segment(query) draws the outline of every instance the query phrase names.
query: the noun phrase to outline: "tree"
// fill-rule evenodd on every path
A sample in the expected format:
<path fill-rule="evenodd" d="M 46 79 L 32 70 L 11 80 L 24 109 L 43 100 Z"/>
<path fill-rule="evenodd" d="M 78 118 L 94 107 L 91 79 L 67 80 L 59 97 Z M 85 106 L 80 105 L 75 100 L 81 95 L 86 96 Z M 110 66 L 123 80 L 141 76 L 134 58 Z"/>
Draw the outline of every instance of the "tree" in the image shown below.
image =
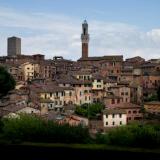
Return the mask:
<path fill-rule="evenodd" d="M 0 98 L 1 98 L 6 95 L 9 91 L 15 88 L 16 83 L 14 79 L 11 74 L 8 73 L 4 67 L 0 67 Z"/>
<path fill-rule="evenodd" d="M 157 92 L 157 96 L 159 102 L 160 100 L 160 86 L 159 86 Z"/>
<path fill-rule="evenodd" d="M 104 109 L 104 105 L 100 103 L 94 103 L 92 104 L 84 104 L 80 106 L 77 106 L 75 112 L 77 114 L 82 116 L 87 117 L 91 119 L 96 119 L 99 117 L 97 116 L 101 114 L 103 109 Z"/>

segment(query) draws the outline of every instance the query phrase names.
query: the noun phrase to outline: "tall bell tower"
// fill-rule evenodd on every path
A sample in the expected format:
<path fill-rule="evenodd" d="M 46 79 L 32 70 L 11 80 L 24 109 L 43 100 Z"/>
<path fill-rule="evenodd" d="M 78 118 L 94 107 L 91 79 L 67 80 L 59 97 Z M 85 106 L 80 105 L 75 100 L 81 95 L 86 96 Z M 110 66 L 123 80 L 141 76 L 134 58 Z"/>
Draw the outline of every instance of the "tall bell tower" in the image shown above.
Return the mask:
<path fill-rule="evenodd" d="M 83 58 L 88 58 L 88 51 L 89 51 L 88 47 L 89 39 L 88 28 L 88 24 L 86 20 L 85 20 L 82 25 L 82 32 L 81 36 L 82 46 L 82 58 L 85 59 Z"/>

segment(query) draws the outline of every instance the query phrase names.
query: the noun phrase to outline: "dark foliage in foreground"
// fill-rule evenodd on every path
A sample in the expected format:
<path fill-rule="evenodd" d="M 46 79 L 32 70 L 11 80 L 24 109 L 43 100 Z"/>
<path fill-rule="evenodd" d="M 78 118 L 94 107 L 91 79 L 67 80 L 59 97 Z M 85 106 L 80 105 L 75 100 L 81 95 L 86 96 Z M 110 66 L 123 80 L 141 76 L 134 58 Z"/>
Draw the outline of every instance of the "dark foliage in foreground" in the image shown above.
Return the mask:
<path fill-rule="evenodd" d="M 13 143 L 22 142 L 34 142 L 57 143 L 82 143 L 80 144 L 93 143 L 111 145 L 129 147 L 152 148 L 160 147 L 160 126 L 156 124 L 157 125 L 144 124 L 146 125 L 134 124 L 113 129 L 108 132 L 103 134 L 99 134 L 93 139 L 90 135 L 88 129 L 81 126 L 70 126 L 66 124 L 62 125 L 48 121 L 43 120 L 35 116 L 21 115 L 21 118 L 3 119 L 0 123 L 1 128 L 0 133 L 0 141 L 5 140 L 9 141 Z"/>
<path fill-rule="evenodd" d="M 97 134 L 97 140 L 96 138 L 97 143 L 109 144 L 114 145 L 123 146 L 140 147 L 145 148 L 156 147 L 160 147 L 160 126 L 158 125 L 145 125 L 131 124 L 133 125 L 125 126 L 111 130 L 110 132 L 103 135 L 101 135 Z"/>
<path fill-rule="evenodd" d="M 69 126 L 68 124 L 60 125 L 51 121 L 45 121 L 37 117 L 33 116 L 21 115 L 21 117 L 20 118 L 8 119 L 4 119 L 3 122 L 2 134 L 4 135 L 4 138 L 9 140 L 12 142 L 20 142 L 24 141 L 37 142 L 41 142 L 60 143 L 86 143 L 90 142 L 91 139 L 89 135 L 88 129 L 81 126 Z"/>
<path fill-rule="evenodd" d="M 11 90 L 15 88 L 16 83 L 14 79 L 11 74 L 9 74 L 5 68 L 0 66 L 0 98 L 4 96 Z"/>

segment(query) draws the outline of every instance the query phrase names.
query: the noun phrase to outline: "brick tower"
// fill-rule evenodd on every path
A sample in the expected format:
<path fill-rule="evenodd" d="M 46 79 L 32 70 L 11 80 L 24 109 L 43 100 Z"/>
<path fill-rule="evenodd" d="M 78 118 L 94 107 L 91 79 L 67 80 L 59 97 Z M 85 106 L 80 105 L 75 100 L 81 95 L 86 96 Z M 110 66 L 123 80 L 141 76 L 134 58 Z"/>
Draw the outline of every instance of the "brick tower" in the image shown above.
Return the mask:
<path fill-rule="evenodd" d="M 82 56 L 83 60 L 84 58 L 88 58 L 88 47 L 89 39 L 88 28 L 88 24 L 86 20 L 85 20 L 82 25 L 82 32 L 81 36 L 82 44 Z"/>

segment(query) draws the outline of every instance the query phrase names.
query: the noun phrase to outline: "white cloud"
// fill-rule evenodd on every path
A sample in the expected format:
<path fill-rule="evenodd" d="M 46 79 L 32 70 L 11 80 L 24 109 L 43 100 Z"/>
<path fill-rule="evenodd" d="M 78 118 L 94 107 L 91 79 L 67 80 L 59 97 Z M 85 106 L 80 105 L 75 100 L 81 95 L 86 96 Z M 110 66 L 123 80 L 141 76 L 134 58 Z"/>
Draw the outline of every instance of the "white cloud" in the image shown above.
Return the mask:
<path fill-rule="evenodd" d="M 0 39 L 0 53 L 6 54 L 6 40 L 8 36 L 17 35 L 22 38 L 22 52 L 26 54 L 40 53 L 45 54 L 47 58 L 51 58 L 56 55 L 61 55 L 69 59 L 76 59 L 80 58 L 81 54 L 81 42 L 80 38 L 81 30 L 81 21 L 75 18 L 62 15 L 51 14 L 47 13 L 20 13 L 14 10 L 10 9 L 0 8 L 0 28 L 2 33 Z M 111 54 L 123 54 L 125 58 L 136 56 L 141 56 L 147 59 L 152 58 L 160 58 L 160 28 L 155 29 L 145 32 L 146 31 L 141 31 L 138 27 L 127 24 L 121 23 L 97 21 L 89 21 L 90 42 L 90 46 L 89 50 L 90 52 L 90 56 L 99 56 Z"/>

